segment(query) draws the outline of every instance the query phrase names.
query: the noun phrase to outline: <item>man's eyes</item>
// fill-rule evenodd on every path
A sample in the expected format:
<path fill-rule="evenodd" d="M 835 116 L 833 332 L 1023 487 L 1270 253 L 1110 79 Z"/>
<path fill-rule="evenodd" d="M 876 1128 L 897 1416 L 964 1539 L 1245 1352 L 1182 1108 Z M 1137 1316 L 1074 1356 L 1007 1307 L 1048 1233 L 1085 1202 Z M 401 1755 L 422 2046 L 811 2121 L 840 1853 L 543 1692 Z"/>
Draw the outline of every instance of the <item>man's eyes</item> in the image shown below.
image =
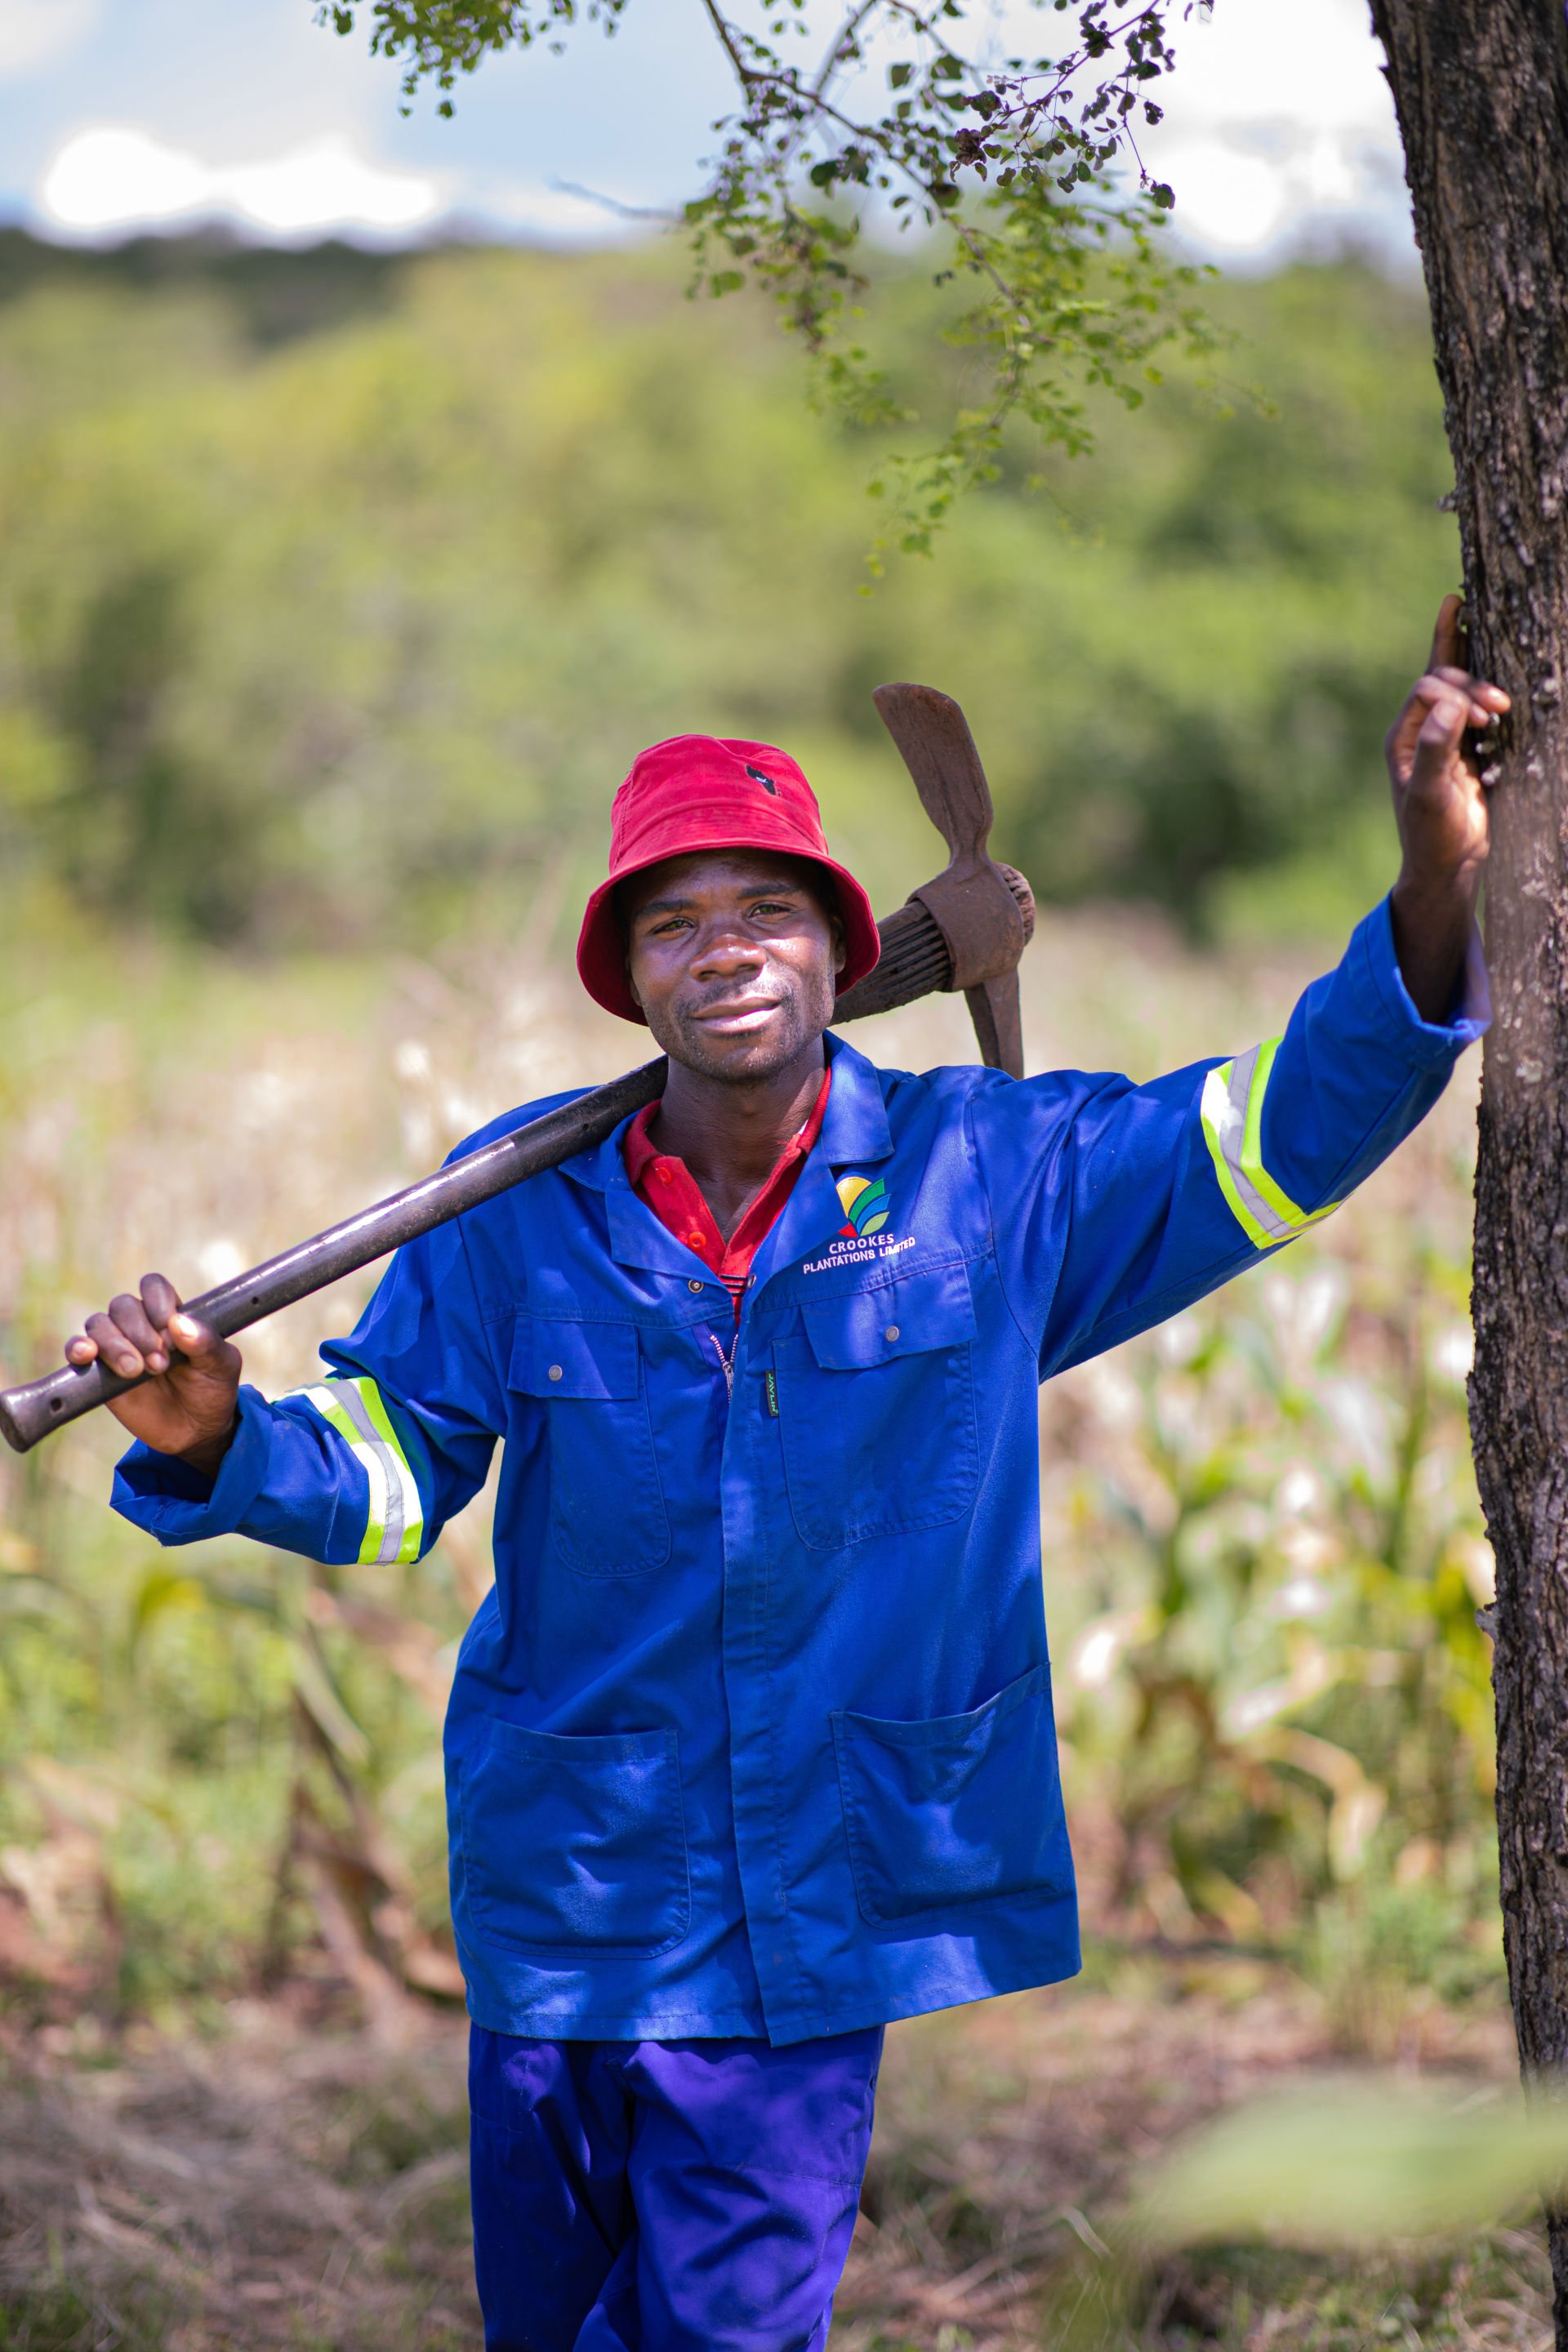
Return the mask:
<path fill-rule="evenodd" d="M 764 899 L 749 903 L 745 912 L 752 917 L 774 918 L 790 918 L 799 910 L 795 901 Z M 657 920 L 649 926 L 649 937 L 672 936 L 684 929 L 695 928 L 695 918 L 686 915 L 671 915 Z"/>

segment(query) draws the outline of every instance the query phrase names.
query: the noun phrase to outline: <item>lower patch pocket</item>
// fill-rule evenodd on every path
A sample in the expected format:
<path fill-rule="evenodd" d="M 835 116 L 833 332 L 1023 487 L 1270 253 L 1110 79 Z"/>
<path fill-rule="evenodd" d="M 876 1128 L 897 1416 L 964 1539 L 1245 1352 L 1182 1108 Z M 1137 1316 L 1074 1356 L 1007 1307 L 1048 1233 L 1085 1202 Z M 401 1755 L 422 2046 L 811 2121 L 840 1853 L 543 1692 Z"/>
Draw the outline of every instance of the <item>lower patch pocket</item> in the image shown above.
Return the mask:
<path fill-rule="evenodd" d="M 649 1957 L 677 1945 L 689 1927 L 690 1898 L 677 1735 L 673 1729 L 596 1736 L 559 1736 L 490 1718 L 486 1743 L 461 1766 L 461 1813 L 466 1879 L 475 1927 L 487 1941 L 542 1952 L 589 1949 L 630 1957 Z"/>
<path fill-rule="evenodd" d="M 1058 1896 L 1071 1893 L 1073 1875 L 1061 1796 L 1048 1669 L 1042 1664 L 971 1714 L 923 1721 L 885 1720 L 838 1709 L 831 1716 L 844 1814 L 859 1908 L 869 1924 L 884 1925 L 956 1906 L 1008 1897 Z"/>

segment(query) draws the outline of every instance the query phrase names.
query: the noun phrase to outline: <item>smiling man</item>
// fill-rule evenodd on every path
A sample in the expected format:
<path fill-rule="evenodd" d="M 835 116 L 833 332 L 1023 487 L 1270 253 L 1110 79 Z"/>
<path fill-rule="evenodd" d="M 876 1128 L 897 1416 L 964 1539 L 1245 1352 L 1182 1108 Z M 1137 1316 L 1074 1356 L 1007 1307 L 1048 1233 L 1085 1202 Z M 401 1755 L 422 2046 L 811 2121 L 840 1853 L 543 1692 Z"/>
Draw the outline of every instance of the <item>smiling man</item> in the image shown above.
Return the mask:
<path fill-rule="evenodd" d="M 119 1467 L 116 1505 L 167 1543 L 238 1531 L 336 1564 L 416 1559 L 477 1490 L 501 1438 L 493 1588 L 463 1642 L 447 1727 L 454 1925 L 469 1994 L 476 2260 L 491 2352 L 821 2352 L 856 2212 L 886 2021 L 1069 1976 L 1079 1965 L 1073 1876 L 1058 1776 L 1038 1546 L 1036 1383 L 1170 1315 L 1314 1223 L 1421 1118 L 1484 1018 L 1472 921 L 1488 815 L 1461 739 L 1507 703 L 1460 669 L 1455 607 L 1388 742 L 1404 862 L 1395 887 L 1273 1040 L 1141 1087 L 1113 1076 L 880 1071 L 827 1032 L 836 993 L 873 966 L 879 940 L 865 893 L 829 856 L 806 779 L 771 746 L 687 736 L 644 753 L 615 803 L 610 874 L 586 908 L 578 968 L 600 1004 L 650 1027 L 670 1061 L 664 1097 L 605 1142 L 402 1250 L 321 1384 L 270 1403 L 239 1384 L 238 1351 L 184 1317 L 161 1276 L 92 1318 L 70 1357 L 155 1375 L 112 1407 L 139 1441 Z M 465 1150 L 539 1113 L 537 1104 L 496 1122 Z"/>

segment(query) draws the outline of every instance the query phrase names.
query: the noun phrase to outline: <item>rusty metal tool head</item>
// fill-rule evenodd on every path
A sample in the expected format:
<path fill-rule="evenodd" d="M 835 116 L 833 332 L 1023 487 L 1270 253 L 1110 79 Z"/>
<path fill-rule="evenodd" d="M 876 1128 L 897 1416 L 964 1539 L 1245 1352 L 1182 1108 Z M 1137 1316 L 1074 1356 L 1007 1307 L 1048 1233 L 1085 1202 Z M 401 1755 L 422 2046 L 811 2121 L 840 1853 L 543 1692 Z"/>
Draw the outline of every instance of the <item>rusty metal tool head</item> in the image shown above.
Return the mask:
<path fill-rule="evenodd" d="M 876 688 L 872 699 L 906 763 L 925 809 L 950 849 L 950 863 L 942 873 L 910 895 L 932 916 L 952 956 L 949 990 L 964 992 L 984 1063 L 1021 1079 L 1024 1067 L 1017 967 L 1034 924 L 1032 899 L 1026 912 L 1009 873 L 990 856 L 987 845 L 994 815 L 990 789 L 969 727 L 959 703 L 931 687 L 898 682 Z"/>

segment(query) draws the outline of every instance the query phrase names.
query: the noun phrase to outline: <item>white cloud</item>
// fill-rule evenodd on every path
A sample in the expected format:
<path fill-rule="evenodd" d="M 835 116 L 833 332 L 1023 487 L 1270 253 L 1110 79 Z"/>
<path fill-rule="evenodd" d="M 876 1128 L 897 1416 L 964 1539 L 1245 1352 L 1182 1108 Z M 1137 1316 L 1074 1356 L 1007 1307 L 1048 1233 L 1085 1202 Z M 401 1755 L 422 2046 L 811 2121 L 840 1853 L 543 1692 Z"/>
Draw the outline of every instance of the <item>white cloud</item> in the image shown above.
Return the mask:
<path fill-rule="evenodd" d="M 1177 68 L 1160 92 L 1168 109 L 1165 122 L 1143 140 L 1147 164 L 1176 190 L 1176 226 L 1187 238 L 1219 256 L 1270 257 L 1280 248 L 1339 231 L 1356 234 L 1394 256 L 1410 252 L 1411 239 L 1398 133 L 1378 46 L 1370 32 L 1363 0 L 1217 0 L 1211 20 L 1191 19 L 1179 35 Z"/>
<path fill-rule="evenodd" d="M 227 197 L 243 217 L 285 236 L 341 224 L 395 232 L 428 222 L 440 208 L 440 191 L 434 178 L 384 170 L 363 161 L 342 136 L 327 136 L 271 162 L 229 168 L 214 173 L 216 194 Z"/>
<path fill-rule="evenodd" d="M 210 177 L 197 161 L 136 131 L 104 129 L 82 131 L 67 142 L 47 168 L 41 189 L 43 208 L 60 226 L 90 230 L 132 221 L 166 219 L 198 208 L 208 192 Z"/>
<path fill-rule="evenodd" d="M 137 128 L 102 126 L 76 131 L 59 149 L 45 173 L 38 194 L 42 212 L 55 226 L 87 234 L 197 217 L 226 216 L 276 236 L 288 237 L 351 227 L 395 236 L 426 225 L 445 208 L 438 178 L 388 171 L 366 162 L 342 133 L 319 138 L 274 159 L 259 163 L 211 164 Z"/>
<path fill-rule="evenodd" d="M 0 79 L 19 77 L 58 61 L 77 47 L 100 16 L 101 0 L 0 0 Z"/>

